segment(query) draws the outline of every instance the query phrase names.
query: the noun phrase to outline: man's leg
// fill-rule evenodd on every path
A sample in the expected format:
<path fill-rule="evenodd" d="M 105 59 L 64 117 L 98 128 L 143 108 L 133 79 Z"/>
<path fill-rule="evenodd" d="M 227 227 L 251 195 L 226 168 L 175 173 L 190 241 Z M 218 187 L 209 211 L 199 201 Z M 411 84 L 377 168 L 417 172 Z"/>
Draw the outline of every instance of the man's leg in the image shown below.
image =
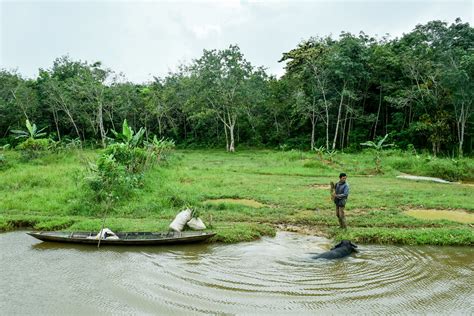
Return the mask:
<path fill-rule="evenodd" d="M 344 214 L 343 213 L 343 207 L 340 206 L 336 204 L 336 215 L 338 219 L 340 227 L 342 228 L 343 226 L 342 222 L 342 218 Z M 342 209 L 342 214 L 341 212 Z"/>
<path fill-rule="evenodd" d="M 339 206 L 341 207 L 338 207 L 338 215 L 340 226 L 341 228 L 345 229 L 346 227 L 346 223 L 344 211 L 344 207 L 343 206 Z"/>
<path fill-rule="evenodd" d="M 340 223 L 340 208 L 336 203 L 336 215 Z"/>

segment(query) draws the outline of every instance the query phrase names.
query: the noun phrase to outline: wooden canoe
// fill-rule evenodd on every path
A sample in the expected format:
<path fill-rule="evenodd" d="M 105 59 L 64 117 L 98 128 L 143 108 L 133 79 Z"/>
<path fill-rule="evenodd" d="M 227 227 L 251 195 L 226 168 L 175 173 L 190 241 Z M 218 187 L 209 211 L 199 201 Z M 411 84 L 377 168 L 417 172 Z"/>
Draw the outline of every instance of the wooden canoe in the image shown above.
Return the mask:
<path fill-rule="evenodd" d="M 194 231 L 178 232 L 169 231 L 171 232 L 123 232 L 115 233 L 118 239 L 107 238 L 99 240 L 101 245 L 129 245 L 133 246 L 146 245 L 155 245 L 178 244 L 191 243 L 203 241 L 215 235 L 215 232 L 196 232 Z M 98 243 L 97 232 L 52 232 L 28 232 L 27 234 L 43 241 L 53 242 L 70 243 L 90 244 L 97 245 Z"/>

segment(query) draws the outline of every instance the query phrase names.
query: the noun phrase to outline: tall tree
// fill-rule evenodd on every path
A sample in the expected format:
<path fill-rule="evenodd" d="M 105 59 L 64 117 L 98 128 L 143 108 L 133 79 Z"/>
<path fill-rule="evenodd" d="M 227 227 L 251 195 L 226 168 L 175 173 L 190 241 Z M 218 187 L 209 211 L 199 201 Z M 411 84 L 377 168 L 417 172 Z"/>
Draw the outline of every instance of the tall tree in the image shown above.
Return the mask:
<path fill-rule="evenodd" d="M 329 141 L 330 111 L 333 103 L 330 97 L 331 89 L 330 84 L 330 69 L 328 66 L 330 52 L 334 41 L 329 37 L 324 38 L 312 38 L 299 44 L 298 47 L 284 54 L 280 61 L 287 61 L 286 69 L 288 76 L 298 81 L 298 90 L 295 95 L 297 99 L 295 103 L 297 111 L 310 120 L 311 124 L 311 149 L 313 150 L 315 146 L 315 133 L 317 120 L 322 109 L 325 114 L 321 117 L 325 124 L 325 132 L 326 136 L 325 141 L 327 150 L 329 150 Z"/>
<path fill-rule="evenodd" d="M 258 71 L 245 59 L 238 46 L 232 44 L 229 48 L 222 50 L 205 50 L 202 57 L 194 61 L 190 68 L 191 73 L 196 84 L 194 92 L 205 107 L 201 107 L 200 112 L 211 110 L 212 112 L 224 126 L 226 142 L 226 149 L 231 152 L 235 152 L 235 129 L 237 121 L 245 112 L 246 107 L 251 106 L 255 101 L 252 97 L 256 95 L 249 90 L 252 86 L 251 81 L 253 76 L 258 76 Z"/>
<path fill-rule="evenodd" d="M 449 91 L 449 103 L 453 106 L 458 143 L 458 154 L 463 157 L 463 148 L 467 125 L 471 118 L 474 111 L 473 103 L 474 95 L 474 54 L 473 50 L 474 36 L 474 29 L 468 23 L 464 23 L 458 18 L 455 23 L 451 24 L 438 40 L 440 48 L 440 62 L 442 70 L 442 83 Z"/>

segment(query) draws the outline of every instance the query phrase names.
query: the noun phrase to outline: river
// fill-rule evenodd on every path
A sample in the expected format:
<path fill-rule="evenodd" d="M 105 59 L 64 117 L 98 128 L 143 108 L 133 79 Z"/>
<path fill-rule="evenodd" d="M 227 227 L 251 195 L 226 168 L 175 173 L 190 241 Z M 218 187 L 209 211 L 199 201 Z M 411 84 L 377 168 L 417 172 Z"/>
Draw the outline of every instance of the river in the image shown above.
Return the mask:
<path fill-rule="evenodd" d="M 250 314 L 298 315 L 331 314 L 447 314 L 473 314 L 474 248 L 468 247 L 404 246 L 382 245 L 359 245 L 360 252 L 344 259 L 332 261 L 311 259 L 310 253 L 318 253 L 330 249 L 331 241 L 324 238 L 279 231 L 275 238 L 263 238 L 259 241 L 228 245 L 220 244 L 201 244 L 158 247 L 123 247 L 72 245 L 41 242 L 20 231 L 0 233 L 0 315 L 137 315 Z"/>

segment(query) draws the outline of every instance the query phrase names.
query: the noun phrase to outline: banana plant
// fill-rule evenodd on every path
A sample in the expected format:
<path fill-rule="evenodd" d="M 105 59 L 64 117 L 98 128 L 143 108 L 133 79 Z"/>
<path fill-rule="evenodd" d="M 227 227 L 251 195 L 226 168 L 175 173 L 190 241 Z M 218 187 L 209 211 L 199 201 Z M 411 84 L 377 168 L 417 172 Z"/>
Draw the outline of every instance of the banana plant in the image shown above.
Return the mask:
<path fill-rule="evenodd" d="M 323 161 L 323 156 L 326 149 L 325 146 L 321 146 L 317 148 L 316 147 L 314 148 L 313 149 L 317 156 L 320 161 Z"/>
<path fill-rule="evenodd" d="M 155 134 L 152 141 L 146 141 L 144 142 L 145 144 L 148 148 L 149 152 L 154 154 L 157 159 L 160 160 L 166 158 L 165 154 L 175 148 L 175 143 L 173 140 L 169 140 L 162 138 L 160 139 L 159 140 Z"/>
<path fill-rule="evenodd" d="M 369 147 L 375 149 L 375 154 L 374 159 L 376 167 L 376 173 L 383 173 L 381 167 L 381 153 L 384 148 L 391 147 L 395 145 L 392 143 L 388 144 L 384 144 L 384 143 L 389 135 L 390 134 L 386 134 L 384 137 L 377 142 L 369 141 L 360 144 L 363 146 Z"/>
<path fill-rule="evenodd" d="M 144 128 L 140 128 L 138 132 L 135 133 L 132 128 L 128 126 L 127 120 L 125 119 L 122 125 L 122 132 L 120 133 L 113 130 L 112 131 L 117 140 L 121 141 L 127 145 L 131 147 L 137 147 L 141 143 L 145 130 Z"/>
<path fill-rule="evenodd" d="M 14 134 L 18 136 L 14 137 L 17 139 L 22 138 L 27 138 L 34 139 L 39 138 L 46 135 L 47 133 L 42 131 L 46 129 L 46 127 L 39 129 L 37 127 L 35 123 L 31 124 L 29 120 L 27 118 L 25 125 L 27 129 L 28 130 L 12 130 L 10 131 Z"/>

